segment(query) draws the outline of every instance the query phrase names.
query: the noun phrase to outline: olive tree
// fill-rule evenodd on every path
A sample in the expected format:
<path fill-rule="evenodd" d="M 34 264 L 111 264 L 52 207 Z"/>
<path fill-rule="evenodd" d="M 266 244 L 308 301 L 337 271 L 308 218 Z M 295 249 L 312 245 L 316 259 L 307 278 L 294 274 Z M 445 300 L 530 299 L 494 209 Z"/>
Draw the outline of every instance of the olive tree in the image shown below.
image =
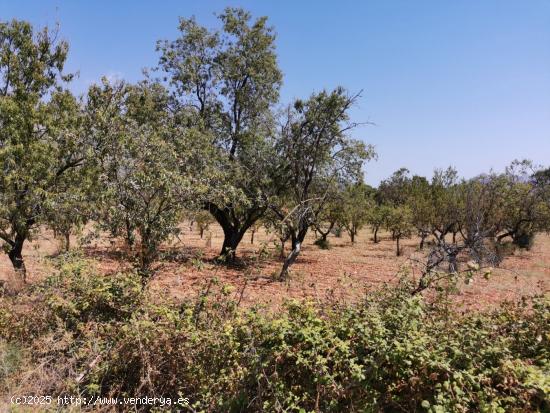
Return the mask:
<path fill-rule="evenodd" d="M 406 204 L 410 208 L 412 216 L 412 222 L 420 238 L 419 249 L 423 249 L 426 239 L 432 232 L 432 225 L 434 218 L 434 211 L 431 193 L 431 189 L 429 181 L 424 177 L 414 175 L 411 180 L 408 192 L 408 196 Z"/>
<path fill-rule="evenodd" d="M 391 232 L 393 238 L 396 242 L 396 255 L 399 256 L 402 254 L 402 250 L 400 246 L 400 240 L 403 238 L 407 238 L 411 236 L 413 227 L 413 217 L 410 208 L 407 206 L 398 206 L 396 207 L 390 207 L 387 215 L 385 225 L 387 230 Z"/>
<path fill-rule="evenodd" d="M 88 99 L 89 129 L 94 139 L 97 167 L 99 171 L 97 205 L 97 219 L 102 227 L 110 231 L 112 235 L 124 237 L 145 280 L 151 273 L 151 266 L 158 255 L 160 244 L 178 231 L 178 226 L 184 207 L 190 208 L 193 202 L 199 202 L 204 186 L 198 173 L 206 156 L 197 149 L 202 138 L 195 130 L 175 125 L 166 107 L 167 93 L 160 85 L 146 82 L 136 85 L 130 85 L 123 82 L 111 84 L 104 79 L 102 85 L 95 85 L 90 88 Z M 181 173 L 186 168 L 188 173 Z"/>
<path fill-rule="evenodd" d="M 343 192 L 343 213 L 341 214 L 342 226 L 349 234 L 351 242 L 355 244 L 355 238 L 358 234 L 359 230 L 367 223 L 370 212 L 374 205 L 374 198 L 375 190 L 371 187 L 362 182 L 358 182 L 346 186 Z"/>
<path fill-rule="evenodd" d="M 0 22 L 0 164 L 2 171 L 0 178 L 0 238 L 15 270 L 25 276 L 25 267 L 22 254 L 24 243 L 31 238 L 37 227 L 45 222 L 57 196 L 62 192 L 72 191 L 73 186 L 66 178 L 71 170 L 82 166 L 86 158 L 86 147 L 83 143 L 79 127 L 80 108 L 78 102 L 64 87 L 65 83 L 71 80 L 72 76 L 63 74 L 63 70 L 68 51 L 68 43 L 57 40 L 57 33 L 53 33 L 47 28 L 37 31 L 27 22 L 14 20 L 10 22 Z"/>
<path fill-rule="evenodd" d="M 548 194 L 548 182 L 544 178 L 543 171 L 535 166 L 529 161 L 515 161 L 507 167 L 505 173 L 500 177 L 503 182 L 502 194 L 501 219 L 500 225 L 501 233 L 497 236 L 498 242 L 509 236 L 515 245 L 525 248 L 530 248 L 536 232 L 548 230 L 550 226 L 550 210 Z"/>
<path fill-rule="evenodd" d="M 158 42 L 158 49 L 161 54 L 159 66 L 167 75 L 172 92 L 174 110 L 179 113 L 181 120 L 193 124 L 206 134 L 217 151 L 215 155 L 219 171 L 223 171 L 212 183 L 212 194 L 202 207 L 211 213 L 223 230 L 224 238 L 221 255 L 230 261 L 234 259 L 236 250 L 246 231 L 265 214 L 272 196 L 281 190 L 284 183 L 279 178 L 273 167 L 273 107 L 278 101 L 282 75 L 277 63 L 275 48 L 275 33 L 268 25 L 266 16 L 253 20 L 249 13 L 241 9 L 227 8 L 219 17 L 221 30 L 209 30 L 201 26 L 193 19 L 180 19 L 180 35 L 176 40 Z"/>
<path fill-rule="evenodd" d="M 285 260 L 280 275 L 281 280 L 288 276 L 289 267 L 293 264 L 300 253 L 303 242 L 309 229 L 319 218 L 327 203 L 327 193 L 335 182 L 355 182 L 361 180 L 363 163 L 374 156 L 373 149 L 361 142 L 350 138 L 349 133 L 357 124 L 350 122 L 349 111 L 359 95 L 351 96 L 341 87 L 330 92 L 324 91 L 313 95 L 307 100 L 297 100 L 293 106 L 287 109 L 277 145 L 280 170 L 285 172 L 284 178 L 288 185 L 284 205 L 288 213 L 279 205 L 272 205 L 273 209 L 290 235 L 292 244 L 291 251 Z"/>

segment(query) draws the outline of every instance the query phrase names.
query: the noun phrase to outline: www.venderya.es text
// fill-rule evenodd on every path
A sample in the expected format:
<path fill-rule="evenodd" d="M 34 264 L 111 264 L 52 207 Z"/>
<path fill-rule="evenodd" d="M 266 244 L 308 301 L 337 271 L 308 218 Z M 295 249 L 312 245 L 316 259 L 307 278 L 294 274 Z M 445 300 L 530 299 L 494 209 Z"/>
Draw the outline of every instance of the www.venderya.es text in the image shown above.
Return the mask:
<path fill-rule="evenodd" d="M 67 396 L 69 395 L 55 397 L 49 396 L 33 396 L 12 396 L 10 402 L 15 405 L 31 405 L 40 406 L 49 405 L 68 406 L 72 405 L 76 406 L 91 405 L 117 405 L 140 406 L 156 406 L 160 407 L 171 406 L 185 406 L 189 405 L 189 399 L 184 397 L 174 398 L 159 396 L 151 397 L 147 396 L 135 397 L 101 397 L 97 396 L 87 397 Z"/>

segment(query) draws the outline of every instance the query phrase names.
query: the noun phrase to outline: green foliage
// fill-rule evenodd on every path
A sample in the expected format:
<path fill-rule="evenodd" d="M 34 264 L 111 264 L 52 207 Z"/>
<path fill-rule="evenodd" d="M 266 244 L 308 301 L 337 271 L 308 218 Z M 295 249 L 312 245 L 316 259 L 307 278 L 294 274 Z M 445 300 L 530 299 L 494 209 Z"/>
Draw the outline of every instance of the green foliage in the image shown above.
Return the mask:
<path fill-rule="evenodd" d="M 516 160 L 504 173 L 485 175 L 462 182 L 453 168 L 435 172 L 431 183 L 403 168 L 381 183 L 376 193 L 362 182 L 364 162 L 375 156 L 373 149 L 348 135 L 357 126 L 348 115 L 358 96 L 351 96 L 342 88 L 317 93 L 287 108 L 275 124 L 282 74 L 277 64 L 274 31 L 263 17 L 254 20 L 246 10 L 228 8 L 220 15 L 221 29 L 211 32 L 190 19 L 181 19 L 179 39 L 159 43 L 160 67 L 169 77 L 166 86 L 148 79 L 135 85 L 119 82 L 92 85 L 84 102 L 76 99 L 63 86 L 72 77 L 62 73 L 69 46 L 45 29 L 36 33 L 26 21 L 0 22 L 0 239 L 15 268 L 24 272 L 22 246 L 43 223 L 66 236 L 92 218 L 114 236 L 124 238 L 141 272 L 99 275 L 91 263 L 71 253 L 59 256 L 59 273 L 15 295 L 0 296 L 0 386 L 3 390 L 34 382 L 34 393 L 133 396 L 142 394 L 190 397 L 193 411 L 315 411 L 332 412 L 365 411 L 495 412 L 548 410 L 550 304 L 543 297 L 504 306 L 490 313 L 460 314 L 439 296 L 440 266 L 448 264 L 454 278 L 465 251 L 475 256 L 466 273 L 473 276 L 488 244 L 501 253 L 510 237 L 514 245 L 529 247 L 535 233 L 550 230 L 550 172 Z M 347 229 L 352 239 L 367 221 L 376 233 L 384 226 L 393 234 L 400 255 L 399 240 L 417 230 L 423 239 L 432 233 L 438 245 L 430 254 L 427 269 L 416 284 L 405 278 L 397 285 L 367 294 L 361 303 L 343 306 L 290 301 L 275 315 L 258 309 L 240 310 L 229 289 L 213 281 L 199 298 L 174 305 L 143 286 L 162 245 L 177 233 L 183 213 L 192 211 L 202 231 L 214 217 L 226 235 L 221 253 L 231 258 L 246 231 L 263 222 L 283 243 L 290 239 L 293 246 L 281 272 L 282 279 L 298 255 L 309 228 L 316 227 L 323 236 L 316 244 L 328 249 L 327 236 L 334 227 Z M 434 294 L 429 301 L 419 293 L 429 288 Z M 464 239 L 461 245 L 454 239 L 457 233 Z M 444 239 L 452 233 L 452 245 Z"/>
<path fill-rule="evenodd" d="M 461 213 L 463 210 L 462 198 L 460 196 L 459 180 L 457 172 L 454 168 L 450 167 L 445 170 L 436 170 L 432 179 L 431 187 L 431 196 L 434 213 L 432 227 L 432 233 L 437 237 L 441 239 L 451 232 L 455 233 L 459 230 Z"/>
<path fill-rule="evenodd" d="M 321 238 L 318 239 L 314 241 L 314 245 L 318 246 L 320 249 L 327 250 L 331 248 L 330 242 L 328 240 Z"/>
<path fill-rule="evenodd" d="M 38 292 L 43 291 L 47 307 L 52 310 L 52 316 L 62 321 L 67 328 L 78 328 L 82 323 L 120 321 L 128 320 L 138 305 L 143 294 L 140 279 L 136 274 L 126 273 L 108 277 L 97 276 L 93 263 L 83 260 L 70 260 L 61 266 L 59 274 L 48 279 L 45 284 L 37 287 Z"/>
<path fill-rule="evenodd" d="M 63 88 L 65 82 L 70 80 L 72 76 L 62 74 L 68 50 L 68 43 L 56 40 L 56 35 L 49 32 L 47 28 L 36 32 L 28 22 L 14 20 L 10 22 L 0 22 L 0 167 L 2 171 L 0 178 L 0 239 L 15 269 L 25 273 L 22 252 L 24 242 L 30 238 L 38 225 L 44 224 L 60 202 L 60 195 L 69 196 L 66 192 L 71 190 L 69 174 L 76 168 L 81 166 L 86 156 L 80 125 L 80 108 L 75 98 Z"/>
<path fill-rule="evenodd" d="M 378 203 L 393 206 L 399 206 L 405 204 L 409 195 L 410 191 L 411 178 L 408 177 L 409 171 L 407 168 L 401 168 L 395 172 L 389 178 L 382 181 L 379 186 L 376 198 Z"/>
<path fill-rule="evenodd" d="M 24 365 L 43 364 L 43 369 L 62 378 L 55 382 L 36 381 L 43 387 L 34 390 L 61 394 L 75 391 L 83 395 L 133 396 L 144 393 L 188 397 L 195 411 L 312 411 L 335 412 L 362 411 L 490 411 L 497 412 L 542 410 L 549 407 L 545 396 L 550 388 L 549 315 L 550 303 L 541 297 L 515 304 L 507 304 L 490 313 L 459 314 L 450 309 L 445 301 L 436 300 L 429 303 L 421 295 L 411 297 L 409 281 L 368 294 L 361 303 L 344 306 L 319 306 L 306 302 L 290 302 L 276 315 L 254 310 L 239 310 L 230 297 L 231 291 L 215 283 L 198 300 L 176 305 L 156 300 L 140 287 L 139 277 L 134 275 L 96 276 L 87 262 L 70 259 L 61 266 L 61 273 L 26 294 L 0 299 L 0 353 L 10 368 L 0 379 L 1 386 L 12 385 L 26 373 Z M 32 313 L 27 305 L 35 302 Z"/>
<path fill-rule="evenodd" d="M 159 85 L 145 82 L 135 86 L 122 83 L 112 85 L 104 80 L 102 85 L 95 85 L 90 88 L 87 109 L 89 116 L 90 128 L 97 154 L 94 160 L 99 173 L 97 184 L 96 218 L 102 227 L 110 231 L 112 235 L 124 237 L 129 248 L 134 250 L 137 265 L 144 274 L 148 273 L 162 243 L 178 231 L 178 225 L 184 208 L 200 202 L 201 193 L 207 192 L 203 183 L 205 179 L 197 172 L 203 164 L 196 160 L 201 147 L 197 142 L 201 137 L 194 129 L 178 129 L 166 112 L 167 92 Z M 105 112 L 111 112 L 106 120 L 101 117 Z"/>
<path fill-rule="evenodd" d="M 287 186 L 280 203 L 272 207 L 281 224 L 285 226 L 292 239 L 292 251 L 285 261 L 280 276 L 281 280 L 288 275 L 288 269 L 300 253 L 300 248 L 310 227 L 319 221 L 330 202 L 330 195 L 335 186 L 360 182 L 362 178 L 362 165 L 375 156 L 374 148 L 350 137 L 349 132 L 357 125 L 350 121 L 349 112 L 358 96 L 351 96 L 341 86 L 331 91 L 323 91 L 313 95 L 308 99 L 295 101 L 294 106 L 288 108 L 282 132 L 276 146 L 281 169 L 284 173 L 283 179 Z"/>
<path fill-rule="evenodd" d="M 429 181 L 426 178 L 414 175 L 411 179 L 407 202 L 407 205 L 410 207 L 412 216 L 412 222 L 418 234 L 421 238 L 420 248 L 423 247 L 425 238 L 432 232 L 432 225 L 435 212 L 433 208 L 433 204 L 431 198 L 431 189 Z"/>
<path fill-rule="evenodd" d="M 201 26 L 193 19 L 180 19 L 180 35 L 176 40 L 158 42 L 157 49 L 161 52 L 160 67 L 168 76 L 169 86 L 174 92 L 173 109 L 178 116 L 207 135 L 216 150 L 212 155 L 219 172 L 211 182 L 209 199 L 204 204 L 204 209 L 210 212 L 224 230 L 224 243 L 220 254 L 231 260 L 235 257 L 235 251 L 247 230 L 264 215 L 272 198 L 278 194 L 283 183 L 278 174 L 272 138 L 275 128 L 273 110 L 278 98 L 283 76 L 277 64 L 274 29 L 268 26 L 266 17 L 253 19 L 249 12 L 236 8 L 227 8 L 218 17 L 222 27 L 218 30 L 209 30 Z"/>
<path fill-rule="evenodd" d="M 385 224 L 388 230 L 392 232 L 395 237 L 401 236 L 405 237 L 410 236 L 411 232 L 412 224 L 412 215 L 411 210 L 407 206 L 401 207 L 390 208 L 386 217 Z"/>
<path fill-rule="evenodd" d="M 4 311 L 0 317 L 0 323 L 3 337 L 18 340 L 29 340 L 38 336 L 69 331 L 76 333 L 88 328 L 90 323 L 106 323 L 127 320 L 139 305 L 143 294 L 139 275 L 130 273 L 120 274 L 110 277 L 98 276 L 92 261 L 77 259 L 70 254 L 61 256 L 59 273 L 30 288 L 27 294 L 14 298 L 6 297 L 2 303 Z M 22 317 L 17 316 L 16 305 L 31 306 L 31 311 L 21 313 Z M 35 323 L 34 329 L 27 328 Z"/>
<path fill-rule="evenodd" d="M 374 242 L 376 243 L 379 241 L 378 236 L 378 232 L 384 225 L 390 212 L 390 208 L 385 205 L 376 205 L 370 211 L 367 217 L 367 222 L 371 227 L 374 233 Z"/>
<path fill-rule="evenodd" d="M 210 225 L 215 221 L 211 214 L 207 211 L 202 210 L 194 212 L 190 215 L 190 219 L 197 224 L 198 229 L 200 234 L 200 237 L 203 238 L 204 232 L 209 229 Z"/>
<path fill-rule="evenodd" d="M 501 193 L 500 214 L 496 215 L 502 219 L 498 224 L 500 229 L 503 233 L 499 235 L 499 239 L 510 237 L 517 246 L 524 248 L 530 248 L 536 231 L 548 231 L 550 227 L 550 182 L 543 179 L 536 179 L 537 173 L 540 178 L 542 170 L 538 169 L 529 161 L 514 161 L 506 170 L 504 174 L 495 178 L 501 181 Z"/>
<path fill-rule="evenodd" d="M 341 224 L 346 230 L 350 236 L 352 243 L 355 242 L 355 238 L 358 234 L 359 230 L 367 223 L 371 210 L 374 206 L 374 196 L 375 192 L 373 188 L 361 182 L 348 185 L 343 189 L 343 198 L 342 202 L 343 206 L 343 211 L 341 215 Z"/>
<path fill-rule="evenodd" d="M 397 207 L 389 208 L 386 216 L 385 223 L 387 230 L 391 232 L 393 237 L 396 241 L 396 252 L 397 256 L 401 255 L 400 240 L 411 236 L 413 227 L 413 216 L 409 206 L 399 206 Z"/>
<path fill-rule="evenodd" d="M 493 242 L 495 253 L 499 260 L 504 256 L 513 251 L 510 247 L 531 248 L 536 232 L 548 231 L 550 222 L 549 182 L 543 178 L 544 171 L 536 167 L 529 161 L 515 161 L 501 174 L 494 173 L 483 175 L 462 183 L 459 188 L 458 194 L 461 199 L 460 203 L 459 226 L 467 242 L 471 243 L 476 234 L 480 234 Z M 511 241 L 512 245 L 506 245 L 507 241 Z"/>

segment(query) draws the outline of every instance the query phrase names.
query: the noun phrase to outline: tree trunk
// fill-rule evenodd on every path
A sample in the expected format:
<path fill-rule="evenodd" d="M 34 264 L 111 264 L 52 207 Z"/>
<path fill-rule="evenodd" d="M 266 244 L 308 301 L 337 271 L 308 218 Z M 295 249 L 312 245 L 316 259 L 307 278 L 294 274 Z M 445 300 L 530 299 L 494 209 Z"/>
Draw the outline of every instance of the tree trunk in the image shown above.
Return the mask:
<path fill-rule="evenodd" d="M 261 217 L 265 212 L 265 208 L 251 209 L 247 211 L 246 217 L 242 220 L 237 219 L 228 208 L 222 209 L 211 203 L 205 204 L 205 209 L 210 212 L 224 231 L 224 239 L 219 258 L 228 263 L 235 262 L 236 250 L 244 235 Z"/>
<path fill-rule="evenodd" d="M 130 220 L 127 217 L 125 221 L 126 233 L 126 242 L 129 249 L 132 250 L 133 247 L 135 242 L 135 238 Z"/>
<path fill-rule="evenodd" d="M 204 231 L 204 227 L 202 226 L 200 226 L 200 238 L 203 239 Z"/>
<path fill-rule="evenodd" d="M 301 242 L 294 237 L 292 239 L 292 247 L 291 251 L 284 261 L 279 277 L 280 280 L 284 280 L 288 278 L 289 272 L 289 267 L 293 264 L 300 253 L 301 249 Z"/>
<path fill-rule="evenodd" d="M 301 245 L 302 245 L 306 235 L 309 227 L 306 225 L 299 230 L 297 234 L 292 234 L 292 249 L 290 253 L 285 260 L 279 276 L 279 280 L 284 280 L 288 278 L 290 266 L 295 262 L 297 258 L 301 251 Z"/>
<path fill-rule="evenodd" d="M 70 248 L 70 231 L 68 231 L 64 234 L 65 236 L 65 252 L 69 252 Z"/>
<path fill-rule="evenodd" d="M 396 255 L 399 256 L 401 255 L 400 244 L 400 236 L 395 236 L 396 244 Z"/>
<path fill-rule="evenodd" d="M 453 231 L 452 242 L 454 244 L 456 244 L 456 233 L 457 232 Z"/>
<path fill-rule="evenodd" d="M 227 263 L 234 263 L 236 255 L 236 250 L 239 244 L 242 239 L 244 234 L 243 230 L 239 231 L 233 227 L 223 227 L 224 235 L 224 239 L 221 251 L 220 252 L 220 257 Z"/>
<path fill-rule="evenodd" d="M 26 269 L 22 255 L 22 251 L 25 239 L 25 237 L 19 234 L 17 234 L 13 243 L 8 253 L 8 256 L 16 273 L 21 275 L 23 282 L 26 282 Z"/>
<path fill-rule="evenodd" d="M 377 238 L 378 230 L 380 229 L 376 228 L 375 227 L 374 234 L 374 242 L 375 244 L 379 242 L 378 237 Z"/>
<path fill-rule="evenodd" d="M 280 254 L 280 259 L 284 259 L 285 257 L 285 247 L 286 239 L 280 238 L 281 245 Z"/>
<path fill-rule="evenodd" d="M 449 254 L 448 262 L 449 264 L 449 272 L 452 273 L 457 273 L 458 271 L 457 252 L 452 251 L 454 252 L 450 253 Z"/>
<path fill-rule="evenodd" d="M 336 222 L 335 220 L 334 222 L 330 222 L 328 227 L 326 230 L 322 230 L 320 226 L 314 226 L 314 228 L 313 228 L 316 240 L 318 240 L 320 235 L 322 241 L 325 242 L 327 241 L 327 238 L 335 226 Z"/>
<path fill-rule="evenodd" d="M 288 278 L 289 271 L 289 267 L 294 263 L 300 252 L 301 248 L 301 244 L 299 241 L 292 250 L 291 252 L 285 260 L 280 274 L 279 277 L 280 280 L 284 280 Z"/>
<path fill-rule="evenodd" d="M 253 244 L 254 244 L 254 236 L 256 231 L 254 230 L 252 230 L 251 233 L 251 239 L 250 243 Z"/>
<path fill-rule="evenodd" d="M 353 229 L 350 233 L 350 235 L 351 243 L 354 244 L 355 242 L 355 235 L 356 235 L 354 230 Z"/>
<path fill-rule="evenodd" d="M 155 244 L 151 238 L 151 234 L 150 230 L 146 228 L 140 230 L 141 245 L 140 246 L 140 272 L 143 278 L 148 278 L 152 275 L 151 271 L 151 267 L 154 261 L 158 256 L 158 245 Z"/>

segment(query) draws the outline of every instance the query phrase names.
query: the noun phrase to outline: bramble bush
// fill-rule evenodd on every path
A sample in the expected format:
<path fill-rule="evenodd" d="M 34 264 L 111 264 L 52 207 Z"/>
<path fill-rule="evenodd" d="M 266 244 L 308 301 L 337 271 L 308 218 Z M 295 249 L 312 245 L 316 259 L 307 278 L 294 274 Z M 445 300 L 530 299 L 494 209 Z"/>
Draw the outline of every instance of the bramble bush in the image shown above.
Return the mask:
<path fill-rule="evenodd" d="M 91 262 L 74 257 L 63 260 L 58 274 L 18 295 L 0 297 L 0 387 L 4 396 L 11 393 L 127 397 L 150 395 L 190 398 L 190 411 L 211 412 L 367 412 L 384 411 L 467 412 L 549 411 L 547 396 L 550 386 L 549 340 L 550 304 L 547 298 L 535 297 L 516 303 L 508 303 L 491 312 L 458 313 L 444 298 L 428 300 L 419 294 L 411 297 L 408 281 L 366 294 L 362 301 L 354 304 L 289 302 L 276 313 L 257 308 L 242 309 L 232 300 L 229 288 L 213 284 L 208 293 L 182 304 L 169 302 L 142 286 L 139 275 L 131 273 L 108 276 L 97 275 Z"/>

